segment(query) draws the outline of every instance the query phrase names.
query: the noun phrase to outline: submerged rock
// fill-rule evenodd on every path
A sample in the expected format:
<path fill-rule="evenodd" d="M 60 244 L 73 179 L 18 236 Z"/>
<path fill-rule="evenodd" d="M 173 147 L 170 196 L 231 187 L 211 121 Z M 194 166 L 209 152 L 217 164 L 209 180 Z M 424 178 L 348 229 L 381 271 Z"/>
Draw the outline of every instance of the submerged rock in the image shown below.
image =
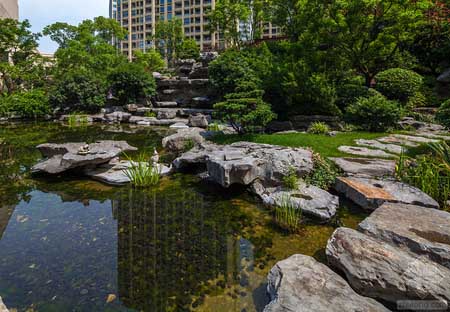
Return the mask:
<path fill-rule="evenodd" d="M 424 257 L 420 257 L 407 251 L 392 246 L 387 243 L 351 229 L 345 228 L 338 228 L 328 242 L 326 250 L 327 259 L 332 266 L 345 274 L 349 283 L 359 294 L 395 304 L 400 300 L 438 300 L 444 303 L 450 301 L 450 270 Z"/>
<path fill-rule="evenodd" d="M 439 208 L 439 204 L 427 194 L 416 188 L 401 182 L 386 180 L 382 180 L 366 178 L 352 177 L 340 177 L 336 179 L 335 188 L 338 192 L 343 193 L 346 197 L 365 209 L 374 210 L 386 202 L 410 204 L 426 207 L 435 208 Z"/>
<path fill-rule="evenodd" d="M 357 294 L 347 283 L 344 279 L 323 264 L 308 256 L 296 254 L 285 260 L 278 262 L 271 270 L 268 276 L 268 285 L 267 289 L 271 302 L 265 307 L 264 312 L 289 312 L 293 311 L 302 312 L 314 312 L 321 311 L 340 312 L 344 311 L 349 312 L 366 312 L 389 311 L 384 306 L 372 299 L 363 297 Z"/>
<path fill-rule="evenodd" d="M 49 157 L 49 158 L 40 162 L 31 168 L 33 173 L 38 173 L 42 172 L 52 174 L 58 174 L 71 169 L 90 166 L 91 167 L 106 163 L 116 157 L 123 152 L 128 151 L 133 151 L 137 150 L 136 148 L 131 146 L 126 141 L 99 141 L 92 144 L 86 145 L 86 143 L 51 144 L 42 144 L 37 147 L 45 157 Z M 80 151 L 84 146 L 88 146 L 87 151 L 82 153 Z"/>
<path fill-rule="evenodd" d="M 432 208 L 427 209 L 419 206 L 400 204 L 386 203 L 375 211 L 359 225 L 359 230 L 366 234 L 400 247 L 409 249 L 410 251 L 419 255 L 425 255 L 431 260 L 436 262 L 450 269 L 450 213 Z"/>
<path fill-rule="evenodd" d="M 295 168 L 299 176 L 304 176 L 313 171 L 313 161 L 312 152 L 308 150 L 300 148 L 291 148 L 271 145 L 246 142 L 238 142 L 233 144 L 224 146 L 212 144 L 204 144 L 182 155 L 173 162 L 176 169 L 188 169 L 189 167 L 202 165 L 206 168 L 211 179 L 225 188 L 234 184 L 249 185 L 258 180 L 262 182 L 265 187 L 276 186 L 280 185 L 284 176 L 288 173 L 291 168 Z"/>
<path fill-rule="evenodd" d="M 287 190 L 281 187 L 275 188 L 265 188 L 257 182 L 254 182 L 252 189 L 260 197 L 266 205 L 273 206 L 280 206 L 288 204 L 300 210 L 306 215 L 311 216 L 326 221 L 330 220 L 336 213 L 339 206 L 339 198 L 315 186 L 304 183 L 299 183 L 297 190 Z"/>
<path fill-rule="evenodd" d="M 390 177 L 394 176 L 396 164 L 395 160 L 374 159 L 362 158 L 330 158 L 347 176 L 370 177 Z"/>

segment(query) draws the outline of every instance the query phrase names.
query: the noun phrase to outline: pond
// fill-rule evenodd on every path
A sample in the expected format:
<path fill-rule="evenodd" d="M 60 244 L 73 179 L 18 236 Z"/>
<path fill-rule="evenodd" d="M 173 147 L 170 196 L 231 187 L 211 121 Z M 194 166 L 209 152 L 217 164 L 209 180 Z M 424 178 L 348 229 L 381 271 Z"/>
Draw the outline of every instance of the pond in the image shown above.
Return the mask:
<path fill-rule="evenodd" d="M 46 142 L 58 143 L 87 141 L 92 142 L 100 139 L 125 140 L 142 151 L 160 147 L 161 138 L 169 130 L 162 128 L 135 128 L 99 125 L 72 128 L 56 123 L 41 123 L 0 124 L 0 294 L 8 308 L 22 311 L 261 311 L 267 302 L 265 279 L 270 269 L 276 262 L 296 253 L 303 253 L 324 261 L 324 248 L 334 229 L 333 225 L 322 225 L 311 222 L 306 223 L 298 234 L 292 235 L 285 233 L 274 224 L 271 212 L 240 188 L 225 190 L 203 182 L 195 176 L 178 174 L 163 179 L 158 187 L 143 191 L 134 190 L 130 187 L 112 187 L 74 175 L 63 177 L 35 177 L 30 174 L 30 167 L 42 157 L 34 146 Z M 362 212 L 343 203 L 339 211 L 338 223 L 354 228 L 366 215 Z"/>

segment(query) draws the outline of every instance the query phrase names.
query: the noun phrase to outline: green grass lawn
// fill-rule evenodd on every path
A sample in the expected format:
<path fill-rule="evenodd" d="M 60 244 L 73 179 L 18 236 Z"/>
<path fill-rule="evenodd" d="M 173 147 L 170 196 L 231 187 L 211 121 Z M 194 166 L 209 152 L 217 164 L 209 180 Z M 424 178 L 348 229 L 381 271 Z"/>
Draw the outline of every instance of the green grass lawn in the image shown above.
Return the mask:
<path fill-rule="evenodd" d="M 349 132 L 345 133 L 340 133 L 333 137 L 325 135 L 317 135 L 305 133 L 279 134 L 257 134 L 238 136 L 240 135 L 220 135 L 213 138 L 212 141 L 218 144 L 230 144 L 235 142 L 244 141 L 294 147 L 309 147 L 324 157 L 334 157 L 347 156 L 349 155 L 338 151 L 338 147 L 344 145 L 356 146 L 354 141 L 357 139 L 374 139 L 389 135 L 385 133 Z"/>

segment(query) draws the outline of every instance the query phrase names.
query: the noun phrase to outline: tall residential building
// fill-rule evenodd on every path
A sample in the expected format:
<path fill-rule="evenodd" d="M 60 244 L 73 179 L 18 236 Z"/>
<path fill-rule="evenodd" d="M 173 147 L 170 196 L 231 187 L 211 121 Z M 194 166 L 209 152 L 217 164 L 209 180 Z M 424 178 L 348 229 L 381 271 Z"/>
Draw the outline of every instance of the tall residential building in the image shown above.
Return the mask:
<path fill-rule="evenodd" d="M 130 60 L 133 56 L 133 50 L 140 50 L 145 51 L 155 47 L 154 38 L 156 22 L 169 20 L 176 18 L 180 19 L 183 24 L 183 29 L 185 37 L 195 39 L 202 51 L 214 49 L 218 40 L 218 34 L 210 32 L 208 28 L 209 21 L 207 16 L 207 12 L 215 7 L 215 0 L 110 0 L 110 17 L 116 20 L 128 31 L 128 35 L 126 39 L 120 42 L 114 42 Z"/>
<path fill-rule="evenodd" d="M 15 19 L 17 20 L 19 16 L 18 1 L 19 0 L 0 0 L 0 18 L 10 18 Z"/>

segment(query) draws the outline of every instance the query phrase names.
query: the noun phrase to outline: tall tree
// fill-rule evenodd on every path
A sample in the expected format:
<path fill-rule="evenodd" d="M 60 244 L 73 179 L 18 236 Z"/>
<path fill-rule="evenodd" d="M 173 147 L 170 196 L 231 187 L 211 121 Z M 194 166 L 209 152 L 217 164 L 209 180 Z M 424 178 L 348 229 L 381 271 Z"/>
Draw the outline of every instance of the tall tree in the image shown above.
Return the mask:
<path fill-rule="evenodd" d="M 160 53 L 165 57 L 169 64 L 173 64 L 176 58 L 176 54 L 183 41 L 184 37 L 183 32 L 182 21 L 176 18 L 171 20 L 165 21 L 161 21 L 157 22 L 155 29 L 155 33 L 154 37 L 156 46 Z"/>

